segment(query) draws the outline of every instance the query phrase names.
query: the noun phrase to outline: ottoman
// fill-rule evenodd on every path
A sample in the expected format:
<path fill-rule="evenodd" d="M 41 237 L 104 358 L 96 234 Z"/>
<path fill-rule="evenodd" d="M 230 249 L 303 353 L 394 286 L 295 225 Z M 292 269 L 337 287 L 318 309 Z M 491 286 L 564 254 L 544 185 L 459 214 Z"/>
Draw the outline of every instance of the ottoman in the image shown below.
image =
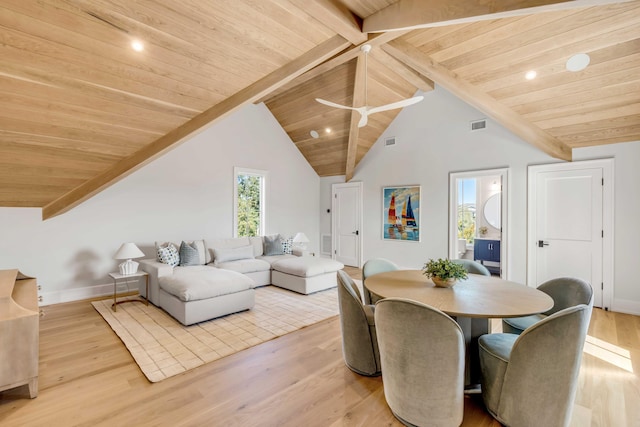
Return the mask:
<path fill-rule="evenodd" d="M 343 268 L 343 264 L 334 260 L 324 258 L 308 257 L 297 257 L 280 260 L 272 264 L 272 284 L 276 286 L 303 294 L 308 294 L 337 286 L 337 271 Z"/>
<path fill-rule="evenodd" d="M 254 283 L 252 279 L 238 272 L 206 266 L 189 266 L 187 267 L 175 267 L 173 275 L 159 278 L 159 306 L 184 325 L 189 325 L 252 308 L 255 303 Z"/>

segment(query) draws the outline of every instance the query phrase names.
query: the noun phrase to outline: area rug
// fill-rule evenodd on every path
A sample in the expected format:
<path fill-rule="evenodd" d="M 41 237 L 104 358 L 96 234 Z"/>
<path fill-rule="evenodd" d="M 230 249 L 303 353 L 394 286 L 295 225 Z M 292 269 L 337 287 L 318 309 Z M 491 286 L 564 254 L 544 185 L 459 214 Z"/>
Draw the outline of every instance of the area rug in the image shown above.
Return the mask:
<path fill-rule="evenodd" d="M 272 286 L 256 288 L 255 305 L 253 309 L 189 326 L 183 326 L 164 311 L 152 305 L 147 306 L 139 303 L 119 304 L 115 313 L 111 307 L 113 300 L 108 299 L 91 303 L 121 339 L 148 380 L 152 382 L 157 382 L 207 363 L 324 320 L 339 314 L 336 288 L 308 295 L 302 295 Z"/>

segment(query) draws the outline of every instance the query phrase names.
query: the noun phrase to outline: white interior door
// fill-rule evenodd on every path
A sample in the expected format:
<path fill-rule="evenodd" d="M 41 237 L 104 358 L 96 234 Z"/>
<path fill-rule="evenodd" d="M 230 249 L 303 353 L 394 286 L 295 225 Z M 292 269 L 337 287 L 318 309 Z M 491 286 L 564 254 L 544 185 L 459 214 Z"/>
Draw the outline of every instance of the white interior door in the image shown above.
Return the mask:
<path fill-rule="evenodd" d="M 361 267 L 361 247 L 362 235 L 361 231 L 362 215 L 362 182 L 354 182 L 356 183 L 336 184 L 332 186 L 333 199 L 332 218 L 332 231 L 334 252 L 331 257 L 346 265 L 356 267 Z"/>
<path fill-rule="evenodd" d="M 535 287 L 552 278 L 565 277 L 576 277 L 587 281 L 592 285 L 594 292 L 594 306 L 603 307 L 604 267 L 604 236 L 606 228 L 604 214 L 604 169 L 600 167 L 579 167 L 574 164 L 570 168 L 559 168 L 555 166 L 550 170 L 538 167 L 529 177 L 530 183 L 534 181 L 532 194 L 529 194 L 532 229 L 529 238 L 529 250 L 532 255 L 529 276 Z"/>

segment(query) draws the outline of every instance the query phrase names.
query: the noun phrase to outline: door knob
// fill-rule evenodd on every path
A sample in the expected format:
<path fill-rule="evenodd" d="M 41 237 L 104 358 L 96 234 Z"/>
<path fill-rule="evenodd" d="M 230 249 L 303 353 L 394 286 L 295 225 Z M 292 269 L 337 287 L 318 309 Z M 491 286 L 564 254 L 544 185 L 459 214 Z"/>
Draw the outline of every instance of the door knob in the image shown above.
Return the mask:
<path fill-rule="evenodd" d="M 359 230 L 355 230 L 357 231 L 352 232 L 352 234 L 359 235 Z"/>
<path fill-rule="evenodd" d="M 549 243 L 542 241 L 544 240 L 539 240 L 538 243 L 538 247 L 542 248 L 544 246 L 548 246 L 549 244 Z"/>

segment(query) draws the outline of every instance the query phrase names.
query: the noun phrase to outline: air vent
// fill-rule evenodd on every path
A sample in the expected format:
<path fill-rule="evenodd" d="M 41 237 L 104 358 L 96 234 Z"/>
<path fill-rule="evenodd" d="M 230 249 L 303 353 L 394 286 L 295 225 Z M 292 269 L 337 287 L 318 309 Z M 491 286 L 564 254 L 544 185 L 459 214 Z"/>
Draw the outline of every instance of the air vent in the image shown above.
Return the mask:
<path fill-rule="evenodd" d="M 472 121 L 471 124 L 471 131 L 474 131 L 486 129 L 486 119 L 481 119 L 483 120 Z"/>
<path fill-rule="evenodd" d="M 396 145 L 396 137 L 390 137 L 385 139 L 385 146 L 391 146 Z"/>
<path fill-rule="evenodd" d="M 321 254 L 324 255 L 331 256 L 331 248 L 332 238 L 330 234 L 322 234 L 321 239 Z"/>

